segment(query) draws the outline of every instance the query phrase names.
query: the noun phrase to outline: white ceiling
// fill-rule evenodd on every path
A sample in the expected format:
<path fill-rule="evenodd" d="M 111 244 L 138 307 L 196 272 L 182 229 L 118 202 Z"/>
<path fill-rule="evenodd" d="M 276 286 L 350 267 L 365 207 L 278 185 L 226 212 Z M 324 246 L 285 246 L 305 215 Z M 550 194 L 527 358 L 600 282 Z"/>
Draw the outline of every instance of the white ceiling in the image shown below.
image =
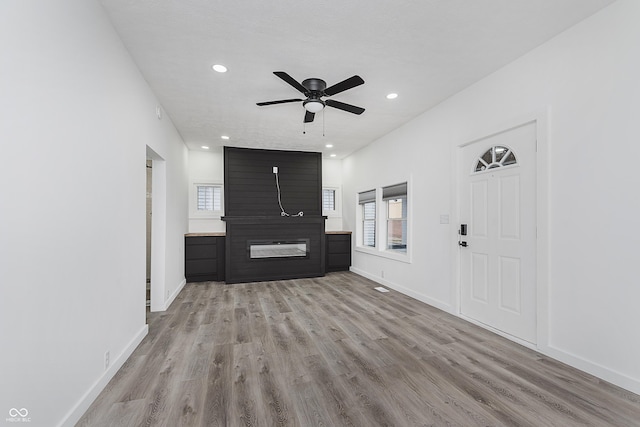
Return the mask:
<path fill-rule="evenodd" d="M 100 0 L 133 58 L 190 149 L 200 151 L 203 144 L 214 148 L 224 145 L 243 147 L 321 151 L 342 158 L 387 133 L 487 75 L 505 65 L 612 2 L 608 0 L 278 0 Z M 295 89 L 274 75 L 272 71 L 285 71 L 298 81 L 313 77 L 323 78 L 329 86 L 357 74 L 365 80 L 365 84 L 336 95 L 332 99 L 367 108 L 361 116 L 328 107 L 316 116 L 314 123 L 303 126 L 304 108 L 298 103 L 257 107 L 256 102 L 303 97 Z M 211 70 L 213 64 L 224 64 L 230 70 L 222 75 Z M 384 98 L 390 91 L 400 94 L 394 101 Z M 221 135 L 229 135 L 229 141 L 221 140 Z"/>

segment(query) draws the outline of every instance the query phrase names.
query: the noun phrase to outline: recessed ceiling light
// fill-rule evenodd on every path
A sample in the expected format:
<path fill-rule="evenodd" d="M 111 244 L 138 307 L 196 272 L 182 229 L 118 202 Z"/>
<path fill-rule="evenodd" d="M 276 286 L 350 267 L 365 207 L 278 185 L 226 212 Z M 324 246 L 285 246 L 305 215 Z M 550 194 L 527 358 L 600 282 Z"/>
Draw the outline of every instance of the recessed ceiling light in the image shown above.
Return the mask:
<path fill-rule="evenodd" d="M 226 67 L 223 65 L 217 64 L 212 66 L 213 70 L 220 73 L 224 73 L 227 72 L 227 67 Z"/>
<path fill-rule="evenodd" d="M 336 154 L 331 154 L 330 157 L 336 157 Z"/>
<path fill-rule="evenodd" d="M 325 147 L 328 148 L 333 148 L 333 144 L 326 144 Z"/>
<path fill-rule="evenodd" d="M 394 99 L 398 97 L 398 94 L 396 93 L 390 93 L 385 97 L 388 99 Z"/>
<path fill-rule="evenodd" d="M 202 149 L 205 149 L 207 150 L 211 147 L 207 146 L 201 146 Z"/>
<path fill-rule="evenodd" d="M 229 140 L 230 138 L 230 137 L 226 135 L 222 135 L 221 138 L 221 139 L 225 140 Z"/>

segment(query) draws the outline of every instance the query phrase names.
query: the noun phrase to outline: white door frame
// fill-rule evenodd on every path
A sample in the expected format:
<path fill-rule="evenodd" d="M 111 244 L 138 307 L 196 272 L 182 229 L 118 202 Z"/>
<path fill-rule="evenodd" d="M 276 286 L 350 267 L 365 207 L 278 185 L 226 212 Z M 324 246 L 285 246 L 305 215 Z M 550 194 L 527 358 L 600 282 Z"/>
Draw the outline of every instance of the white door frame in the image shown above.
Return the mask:
<path fill-rule="evenodd" d="M 535 112 L 517 117 L 503 123 L 470 132 L 458 139 L 459 143 L 454 144 L 452 156 L 454 163 L 452 170 L 452 192 L 455 196 L 452 200 L 452 212 L 455 212 L 455 221 L 451 227 L 451 251 L 453 259 L 451 277 L 455 278 L 455 284 L 452 288 L 451 299 L 454 303 L 455 311 L 458 316 L 527 347 L 542 350 L 547 349 L 549 344 L 548 291 L 548 180 L 548 108 Z M 468 170 L 469 165 L 462 165 L 462 150 L 465 146 L 529 123 L 535 123 L 537 140 L 536 159 L 536 226 L 537 230 L 536 255 L 536 273 L 537 301 L 536 316 L 537 346 L 491 328 L 463 315 L 461 311 L 461 288 L 460 273 L 461 261 L 457 235 L 461 216 L 461 203 L 460 174 L 462 170 Z"/>
<path fill-rule="evenodd" d="M 166 236 L 166 160 L 148 146 L 146 148 L 147 158 L 152 160 L 153 173 L 152 174 L 152 200 L 151 251 L 150 304 L 150 311 L 162 311 L 166 310 L 165 303 L 165 292 L 166 287 L 165 278 Z"/>

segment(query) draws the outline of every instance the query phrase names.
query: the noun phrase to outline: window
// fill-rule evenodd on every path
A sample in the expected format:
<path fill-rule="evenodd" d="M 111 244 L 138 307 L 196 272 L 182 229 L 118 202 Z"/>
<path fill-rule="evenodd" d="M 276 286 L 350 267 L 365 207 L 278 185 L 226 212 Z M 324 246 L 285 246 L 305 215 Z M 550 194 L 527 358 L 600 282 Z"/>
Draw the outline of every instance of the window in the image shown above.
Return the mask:
<path fill-rule="evenodd" d="M 386 204 L 387 220 L 387 249 L 400 252 L 407 252 L 407 183 L 400 184 L 383 188 L 383 200 Z"/>
<path fill-rule="evenodd" d="M 322 190 L 322 200 L 323 212 L 334 212 L 336 209 L 336 189 L 326 189 L 326 188 Z"/>
<path fill-rule="evenodd" d="M 220 214 L 222 211 L 222 186 L 210 184 L 195 184 L 196 195 L 195 199 L 196 212 L 200 214 L 213 214 L 215 213 Z"/>
<path fill-rule="evenodd" d="M 477 161 L 474 169 L 474 173 L 478 173 L 490 169 L 491 169 L 518 164 L 515 155 L 508 147 L 500 146 L 494 146 L 485 152 Z"/>
<path fill-rule="evenodd" d="M 323 215 L 329 218 L 341 218 L 342 214 L 341 197 L 341 188 L 338 186 L 331 186 L 327 185 L 322 187 L 322 211 Z"/>
<path fill-rule="evenodd" d="M 370 190 L 370 191 L 359 193 L 359 205 L 361 206 L 362 228 L 362 246 L 375 247 L 376 245 L 376 194 L 375 190 Z"/>

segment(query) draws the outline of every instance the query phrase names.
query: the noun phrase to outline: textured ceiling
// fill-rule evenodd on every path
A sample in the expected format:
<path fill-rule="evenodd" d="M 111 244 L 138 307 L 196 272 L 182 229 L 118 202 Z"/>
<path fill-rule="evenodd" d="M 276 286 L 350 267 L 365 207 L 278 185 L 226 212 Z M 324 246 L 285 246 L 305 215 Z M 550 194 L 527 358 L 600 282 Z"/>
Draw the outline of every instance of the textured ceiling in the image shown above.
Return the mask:
<path fill-rule="evenodd" d="M 396 128 L 445 99 L 505 65 L 612 2 L 608 0 L 326 0 L 236 0 L 101 0 L 122 40 L 190 149 L 201 150 L 201 145 L 287 149 L 333 153 L 342 158 Z M 257 107 L 256 102 L 302 97 L 299 92 L 274 75 L 272 71 L 285 71 L 298 81 L 313 77 L 323 78 L 329 86 L 357 74 L 365 80 L 365 84 L 336 95 L 332 99 L 367 108 L 360 117 L 331 107 L 317 114 L 314 123 L 303 126 L 304 110 L 300 103 Z M 221 74 L 211 71 L 212 64 L 224 64 L 230 71 Z M 388 92 L 398 92 L 398 99 L 388 101 L 385 97 Z M 221 135 L 229 135 L 229 141 L 221 140 Z"/>

